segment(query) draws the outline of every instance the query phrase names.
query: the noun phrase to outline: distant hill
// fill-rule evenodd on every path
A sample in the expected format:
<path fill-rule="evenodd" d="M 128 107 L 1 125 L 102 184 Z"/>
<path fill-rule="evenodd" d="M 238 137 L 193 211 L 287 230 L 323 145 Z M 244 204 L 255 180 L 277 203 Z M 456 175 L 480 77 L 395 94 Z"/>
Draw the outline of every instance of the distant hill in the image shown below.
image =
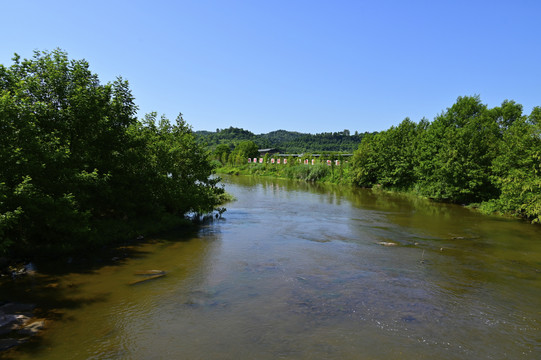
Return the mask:
<path fill-rule="evenodd" d="M 199 142 L 206 144 L 209 148 L 213 149 L 220 144 L 226 144 L 232 147 L 239 142 L 245 140 L 250 140 L 255 142 L 259 148 L 277 148 L 283 153 L 309 153 L 332 152 L 344 152 L 351 153 L 357 149 L 363 137 L 366 133 L 356 133 L 351 135 L 348 129 L 341 132 L 312 134 L 282 130 L 278 130 L 263 134 L 257 135 L 247 130 L 240 128 L 230 127 L 226 129 L 217 129 L 216 132 L 206 131 L 195 131 L 196 137 Z"/>
<path fill-rule="evenodd" d="M 283 130 L 276 130 L 265 134 L 261 134 L 260 137 L 274 144 L 281 144 L 286 143 L 293 142 L 300 138 L 304 135 L 307 135 L 298 132 L 294 132 Z M 277 146 L 272 146 L 275 147 Z"/>

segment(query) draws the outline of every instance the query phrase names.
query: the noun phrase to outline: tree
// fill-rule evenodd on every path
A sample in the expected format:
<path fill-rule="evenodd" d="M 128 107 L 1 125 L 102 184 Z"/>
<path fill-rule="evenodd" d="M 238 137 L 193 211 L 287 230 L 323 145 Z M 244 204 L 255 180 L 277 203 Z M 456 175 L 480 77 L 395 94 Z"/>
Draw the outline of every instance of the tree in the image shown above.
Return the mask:
<path fill-rule="evenodd" d="M 423 194 L 438 200 L 454 202 L 467 203 L 489 199 L 497 195 L 497 190 L 491 180 L 490 173 L 491 162 L 495 155 L 498 144 L 498 126 L 492 114 L 480 100 L 479 96 L 472 97 L 459 97 L 453 106 L 437 117 L 420 139 L 417 153 L 418 163 L 416 169 L 416 175 L 419 179 L 418 190 Z"/>
<path fill-rule="evenodd" d="M 523 117 L 522 113 L 523 109 L 522 105 L 518 104 L 514 101 L 504 100 L 500 107 L 496 107 L 490 110 L 497 123 L 500 128 L 502 133 L 510 127 L 515 121 L 520 119 Z"/>
<path fill-rule="evenodd" d="M 378 140 L 377 135 L 370 134 L 364 137 L 361 142 L 358 149 L 354 152 L 353 159 L 353 179 L 356 184 L 362 187 L 370 187 L 377 184 L 380 166 L 379 161 L 381 159 L 378 146 Z"/>
<path fill-rule="evenodd" d="M 535 107 L 529 117 L 516 116 L 513 122 L 508 126 L 503 134 L 503 140 L 500 144 L 499 154 L 493 161 L 494 178 L 501 192 L 500 196 L 484 205 L 493 211 L 519 215 L 527 218 L 534 222 L 541 222 L 541 107 Z"/>
<path fill-rule="evenodd" d="M 223 163 L 221 164 L 225 164 L 229 155 L 231 152 L 230 146 L 226 144 L 218 144 L 213 153 L 213 158 L 219 161 Z"/>
<path fill-rule="evenodd" d="M 134 117 L 136 109 L 126 81 L 119 79 L 111 84 L 101 85 L 96 75 L 92 74 L 86 61 L 70 61 L 64 52 L 57 50 L 51 52 L 35 52 L 33 60 L 22 60 L 15 54 L 14 63 L 10 68 L 0 67 L 0 126 L 3 130 L 0 151 L 0 177 L 3 183 L 3 200 L 0 206 L 0 213 L 7 214 L 17 214 L 17 221 L 10 215 L 11 226 L 4 226 L 3 236 L 6 243 L 23 248 L 38 239 L 43 239 L 43 246 L 51 247 L 58 243 L 63 244 L 75 237 L 82 241 L 90 236 L 91 230 L 88 221 L 94 211 L 99 212 L 109 192 L 103 188 L 114 171 L 123 165 L 120 156 L 129 142 L 126 138 L 126 129 L 137 121 Z"/>
<path fill-rule="evenodd" d="M 90 71 L 88 63 L 83 60 L 69 60 L 66 53 L 60 50 L 49 52 L 35 52 L 33 58 L 22 60 L 16 54 L 10 67 L 0 67 L 0 252 L 27 251 L 56 252 L 69 251 L 125 237 L 132 232 L 141 230 L 142 219 L 157 220 L 167 214 L 181 218 L 187 211 L 207 211 L 217 204 L 222 191 L 210 177 L 212 172 L 207 160 L 208 154 L 197 144 L 191 131 L 180 116 L 175 125 L 162 118 L 158 127 L 154 124 L 155 116 L 150 116 L 142 123 L 135 118 L 137 108 L 127 82 L 120 78 L 112 83 L 100 84 L 98 77 Z"/>
<path fill-rule="evenodd" d="M 365 136 L 361 142 L 359 149 L 355 151 L 353 159 L 354 167 L 354 181 L 363 186 L 372 186 L 377 184 L 388 188 L 401 189 L 411 188 L 416 182 L 415 172 L 414 170 L 416 163 L 415 153 L 420 132 L 424 131 L 427 125 L 426 119 L 417 124 L 406 118 L 400 123 L 398 127 L 392 127 L 385 131 L 372 135 Z"/>
<path fill-rule="evenodd" d="M 147 115 L 143 122 L 134 127 L 134 132 L 145 145 L 144 149 L 141 154 L 144 159 L 148 159 L 145 172 L 136 174 L 147 179 L 153 185 L 145 187 L 144 191 L 146 195 L 145 202 L 153 204 L 152 210 L 156 213 L 167 213 L 182 216 L 188 212 L 204 213 L 210 211 L 219 204 L 216 194 L 220 194 L 223 190 L 216 187 L 218 180 L 211 178 L 212 172 L 212 167 L 208 160 L 208 152 L 198 145 L 190 127 L 184 120 L 180 113 L 173 125 L 164 115 L 157 122 L 156 113 L 152 113 Z M 145 206 L 143 203 L 137 206 Z"/>
<path fill-rule="evenodd" d="M 409 118 L 405 118 L 397 127 L 393 127 L 382 134 L 384 141 L 381 147 L 385 161 L 379 182 L 384 186 L 399 189 L 404 189 L 411 188 L 416 182 L 416 178 L 414 168 L 417 162 L 415 155 L 418 139 L 422 131 L 424 131 L 427 125 L 426 121 L 422 121 L 418 124 L 414 123 Z"/>
<path fill-rule="evenodd" d="M 238 164 L 242 164 L 246 163 L 248 158 L 254 158 L 259 156 L 258 146 L 252 141 L 246 140 L 238 143 L 232 153 L 232 155 L 234 158 L 234 163 Z"/>
<path fill-rule="evenodd" d="M 333 151 L 352 152 L 357 148 L 364 134 L 360 134 L 357 132 L 352 136 L 347 128 L 342 132 L 332 133 L 310 134 L 280 130 L 275 131 L 265 134 L 256 135 L 246 130 L 231 127 L 217 132 L 201 131 L 195 132 L 199 142 L 213 149 L 219 144 L 227 144 L 233 147 L 241 141 L 249 140 L 254 142 L 260 148 L 279 148 L 282 152 L 287 153 L 296 154 L 308 152 L 312 152 L 316 153 Z"/>

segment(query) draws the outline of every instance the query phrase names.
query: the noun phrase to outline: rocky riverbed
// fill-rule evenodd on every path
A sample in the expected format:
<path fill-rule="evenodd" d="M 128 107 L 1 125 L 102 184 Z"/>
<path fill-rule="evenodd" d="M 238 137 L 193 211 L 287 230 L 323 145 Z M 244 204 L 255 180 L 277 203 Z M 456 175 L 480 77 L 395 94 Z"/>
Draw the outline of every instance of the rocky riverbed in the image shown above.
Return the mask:
<path fill-rule="evenodd" d="M 21 344 L 29 340 L 33 336 L 45 327 L 45 319 L 35 317 L 36 306 L 33 304 L 8 301 L 4 298 L 0 300 L 0 352 Z M 27 263 L 2 267 L 1 276 L 7 278 L 11 281 L 35 275 L 35 270 L 33 264 Z M 8 296 L 10 294 L 3 294 Z"/>
<path fill-rule="evenodd" d="M 34 313 L 35 305 L 31 304 L 11 303 L 5 303 L 0 306 L 0 351 L 3 351 L 27 341 L 33 336 L 45 327 L 45 321 L 46 320 L 34 317 Z"/>

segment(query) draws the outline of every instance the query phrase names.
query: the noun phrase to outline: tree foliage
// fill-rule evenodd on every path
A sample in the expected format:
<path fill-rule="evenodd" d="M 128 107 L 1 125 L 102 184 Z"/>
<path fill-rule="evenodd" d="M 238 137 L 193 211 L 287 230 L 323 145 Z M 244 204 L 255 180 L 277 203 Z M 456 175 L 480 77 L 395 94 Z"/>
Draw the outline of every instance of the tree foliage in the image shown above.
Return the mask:
<path fill-rule="evenodd" d="M 495 120 L 485 105 L 481 103 L 479 96 L 473 97 L 459 97 L 456 103 L 444 113 L 437 117 L 420 139 L 417 172 L 420 192 L 434 199 L 454 202 L 467 203 L 489 199 L 496 195 L 496 190 L 491 182 L 489 170 L 496 151 L 498 128 Z"/>
<path fill-rule="evenodd" d="M 207 155 L 181 117 L 172 126 L 164 117 L 157 125 L 154 113 L 141 122 L 135 116 L 137 108 L 127 82 L 120 78 L 111 83 L 100 84 L 98 77 L 90 71 L 88 62 L 81 60 L 69 60 L 67 54 L 59 49 L 51 52 L 35 52 L 34 58 L 21 60 L 16 54 L 10 67 L 0 66 L 0 252 L 67 251 L 112 240 L 129 234 L 114 233 L 111 228 L 138 230 L 137 225 L 141 219 L 157 219 L 167 214 L 180 217 L 189 211 L 208 211 L 216 205 L 221 190 L 210 177 L 212 171 L 207 161 Z M 108 236 L 104 236 L 104 229 L 110 230 Z"/>
<path fill-rule="evenodd" d="M 496 183 L 501 192 L 500 196 L 488 202 L 485 206 L 489 210 L 505 213 L 510 213 L 529 218 L 536 222 L 541 222 L 541 107 L 535 107 L 529 117 L 517 116 L 512 123 L 506 127 L 499 149 L 498 153 L 493 162 L 493 175 Z"/>
<path fill-rule="evenodd" d="M 246 158 L 254 158 L 259 156 L 258 146 L 254 142 L 249 140 L 245 140 L 237 144 L 231 154 L 229 162 L 236 164 L 242 164 L 246 163 Z"/>
<path fill-rule="evenodd" d="M 289 154 L 335 152 L 347 152 L 351 153 L 357 148 L 363 137 L 366 133 L 360 135 L 357 131 L 353 136 L 348 129 L 341 132 L 311 134 L 280 130 L 257 135 L 247 130 L 231 127 L 226 129 L 219 129 L 215 132 L 203 131 L 196 132 L 199 142 L 207 146 L 214 151 L 219 146 L 225 144 L 231 148 L 235 147 L 242 141 L 251 141 L 255 143 L 258 148 L 275 148 L 280 150 L 280 152 Z"/>
<path fill-rule="evenodd" d="M 522 106 L 506 99 L 501 106 L 490 109 L 480 101 L 479 96 L 458 98 L 454 104 L 430 123 L 423 119 L 417 125 L 406 119 L 400 125 L 374 135 L 365 136 L 354 154 L 353 165 L 353 178 L 357 185 L 368 187 L 376 185 L 391 189 L 410 190 L 436 200 L 465 204 L 482 203 L 481 208 L 488 212 L 497 211 L 503 213 L 516 214 L 537 222 L 541 221 L 541 108 L 535 107 L 529 117 L 522 114 Z"/>
<path fill-rule="evenodd" d="M 378 184 L 387 187 L 402 189 L 409 187 L 415 181 L 414 166 L 416 161 L 415 154 L 415 149 L 417 141 L 419 137 L 419 132 L 424 131 L 426 125 L 426 121 L 417 124 L 406 118 L 397 126 L 376 134 L 365 136 L 362 141 L 358 149 L 354 154 L 353 160 L 354 166 L 354 177 L 357 184 L 366 187 Z"/>

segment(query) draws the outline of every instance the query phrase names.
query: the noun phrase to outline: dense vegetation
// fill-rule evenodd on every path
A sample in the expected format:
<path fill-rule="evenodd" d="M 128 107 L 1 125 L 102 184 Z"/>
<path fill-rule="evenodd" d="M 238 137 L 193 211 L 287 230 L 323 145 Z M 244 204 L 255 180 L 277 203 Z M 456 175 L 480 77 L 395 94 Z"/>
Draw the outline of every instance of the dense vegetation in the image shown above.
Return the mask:
<path fill-rule="evenodd" d="M 16 54 L 10 67 L 0 66 L 0 255 L 61 253 L 92 247 L 181 223 L 188 212 L 201 213 L 212 211 L 220 202 L 223 190 L 211 176 L 213 171 L 212 159 L 219 165 L 229 165 L 222 172 L 269 175 L 313 181 L 327 181 L 411 192 L 440 201 L 478 205 L 483 211 L 517 215 L 541 223 L 541 108 L 537 107 L 528 115 L 523 114 L 522 106 L 512 101 L 504 101 L 501 106 L 490 109 L 477 97 L 460 97 L 455 104 L 430 122 L 424 119 L 417 123 L 406 119 L 397 126 L 379 133 L 350 135 L 348 131 L 310 135 L 281 130 L 257 136 L 246 130 L 234 128 L 194 134 L 180 115 L 173 123 L 152 113 L 139 120 L 135 116 L 137 108 L 127 82 L 119 78 L 112 83 L 101 84 L 85 60 L 69 60 L 66 53 L 56 50 L 52 52 L 36 52 L 33 58 L 22 60 Z M 267 155 L 263 164 L 246 164 L 246 159 L 258 156 L 258 148 L 276 147 L 284 153 L 305 153 L 301 159 L 289 157 L 286 165 L 271 162 L 271 157 Z M 354 152 L 349 162 L 333 151 Z M 303 165 L 305 159 L 316 163 L 309 166 Z M 310 153 L 325 154 L 313 158 Z"/>
<path fill-rule="evenodd" d="M 490 109 L 480 101 L 479 96 L 458 97 L 456 103 L 430 122 L 424 119 L 416 123 L 407 118 L 398 125 L 382 132 L 364 135 L 350 163 L 342 161 L 338 167 L 326 165 L 326 159 L 337 159 L 340 155 L 331 153 L 321 158 L 315 158 L 316 166 L 306 166 L 290 159 L 287 166 L 269 163 L 269 158 L 262 164 L 246 164 L 247 153 L 225 144 L 215 146 L 214 159 L 227 166 L 219 172 L 267 175 L 315 181 L 325 181 L 354 184 L 358 186 L 409 192 L 439 201 L 472 205 L 487 213 L 497 213 L 520 216 L 534 222 L 541 222 L 541 108 L 536 106 L 529 115 L 524 115 L 522 106 L 512 101 L 504 101 L 500 106 Z M 306 145 L 303 158 L 312 159 L 309 153 L 317 150 Z M 247 142 L 252 142 L 252 149 L 258 146 L 246 137 L 241 148 L 248 148 Z M 244 135 L 252 134 L 243 130 Z"/>
<path fill-rule="evenodd" d="M 0 66 L 0 255 L 61 253 L 91 247 L 180 223 L 188 212 L 208 212 L 218 205 L 223 189 L 217 186 L 217 180 L 211 178 L 212 170 L 206 151 L 196 143 L 195 136 L 180 114 L 173 124 L 165 118 L 156 119 L 156 114 L 150 114 L 140 121 L 135 116 L 137 108 L 127 82 L 119 78 L 112 83 L 100 84 L 98 77 L 90 71 L 88 63 L 83 60 L 69 60 L 66 53 L 56 50 L 52 52 L 35 52 L 33 59 L 22 60 L 16 54 L 10 67 Z"/>
<path fill-rule="evenodd" d="M 340 154 L 331 153 L 314 156 L 308 153 L 300 157 L 281 157 L 277 155 L 265 155 L 262 163 L 252 164 L 247 164 L 245 159 L 242 161 L 237 161 L 238 157 L 230 156 L 227 163 L 219 163 L 217 171 L 224 174 L 267 176 L 315 182 L 327 182 L 339 184 L 351 184 L 351 167 L 347 160 L 351 157 L 344 157 Z M 305 165 L 305 161 L 307 161 L 309 165 Z M 215 152 L 215 156 L 219 155 Z"/>
<path fill-rule="evenodd" d="M 490 109 L 480 101 L 479 96 L 469 97 L 459 97 L 456 103 L 434 119 L 431 123 L 423 119 L 418 124 L 406 119 L 397 126 L 363 139 L 353 158 L 353 183 L 366 187 L 379 186 L 383 188 L 410 191 L 440 201 L 467 204 L 478 204 L 483 211 L 517 215 L 535 222 L 541 222 L 541 107 L 535 107 L 529 116 L 523 115 L 522 106 L 512 101 L 504 101 L 501 106 Z"/>
<path fill-rule="evenodd" d="M 195 132 L 199 141 L 213 150 L 220 145 L 227 145 L 232 150 L 236 145 L 242 141 L 253 141 L 258 148 L 277 148 L 281 153 L 292 154 L 334 152 L 352 153 L 358 146 L 364 135 L 356 132 L 352 136 L 349 130 L 345 130 L 341 132 L 312 134 L 294 132 L 283 130 L 279 130 L 264 134 L 256 135 L 247 130 L 231 127 L 227 129 L 217 129 L 216 132 L 202 131 Z"/>

